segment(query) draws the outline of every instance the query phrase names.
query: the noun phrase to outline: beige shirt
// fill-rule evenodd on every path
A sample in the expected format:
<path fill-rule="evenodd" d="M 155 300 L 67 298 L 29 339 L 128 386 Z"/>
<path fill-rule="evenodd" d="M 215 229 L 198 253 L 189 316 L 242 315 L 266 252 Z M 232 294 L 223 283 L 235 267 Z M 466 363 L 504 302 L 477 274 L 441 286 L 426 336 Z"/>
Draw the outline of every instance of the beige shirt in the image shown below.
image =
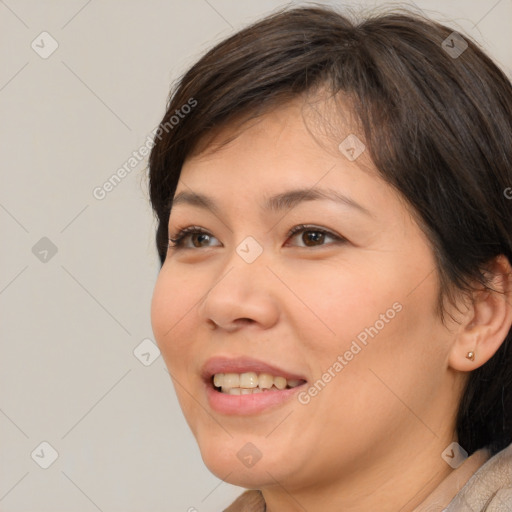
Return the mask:
<path fill-rule="evenodd" d="M 490 452 L 485 449 L 478 450 L 469 457 L 445 479 L 438 486 L 413 512 L 512 512 L 512 443 L 506 448 L 490 458 Z M 250 490 L 245 492 L 223 512 L 265 512 L 266 508 L 264 498 L 260 491 Z"/>

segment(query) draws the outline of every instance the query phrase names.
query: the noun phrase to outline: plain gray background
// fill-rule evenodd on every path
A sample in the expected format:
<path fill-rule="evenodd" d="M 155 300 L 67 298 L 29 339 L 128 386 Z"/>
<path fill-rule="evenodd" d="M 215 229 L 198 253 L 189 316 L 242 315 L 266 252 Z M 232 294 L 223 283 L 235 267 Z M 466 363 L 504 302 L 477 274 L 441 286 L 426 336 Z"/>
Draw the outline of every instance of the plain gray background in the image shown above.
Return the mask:
<path fill-rule="evenodd" d="M 126 177 L 100 201 L 93 195 L 145 142 L 162 117 L 171 83 L 209 47 L 253 20 L 289 2 L 224 0 L 107 0 L 70 0 L 66 1 L 0 0 L 0 131 L 2 186 L 0 190 L 0 216 L 2 243 L 0 272 L 1 342 L 0 373 L 0 512 L 135 512 L 180 511 L 217 512 L 229 504 L 243 490 L 220 481 L 204 467 L 197 446 L 180 412 L 168 372 L 154 348 L 149 313 L 151 296 L 159 265 L 153 242 L 155 226 L 145 188 L 147 158 L 136 165 Z M 512 0 L 416 1 L 415 7 L 478 40 L 510 77 L 512 66 Z M 376 6 L 384 2 L 322 2 L 340 5 Z M 52 451 L 48 444 L 59 454 L 52 464 Z"/>

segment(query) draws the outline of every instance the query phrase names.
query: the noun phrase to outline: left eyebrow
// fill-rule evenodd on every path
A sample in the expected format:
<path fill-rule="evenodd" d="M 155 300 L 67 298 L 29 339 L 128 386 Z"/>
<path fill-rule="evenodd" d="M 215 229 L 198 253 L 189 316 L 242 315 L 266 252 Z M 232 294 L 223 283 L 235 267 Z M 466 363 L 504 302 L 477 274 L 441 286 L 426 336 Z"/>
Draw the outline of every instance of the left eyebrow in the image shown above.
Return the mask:
<path fill-rule="evenodd" d="M 325 189 L 314 187 L 312 188 L 306 188 L 294 189 L 266 198 L 262 206 L 266 210 L 274 212 L 278 212 L 291 209 L 302 202 L 320 200 L 327 200 L 342 204 L 353 208 L 368 216 L 373 217 L 372 213 L 366 208 L 347 196 L 333 189 Z M 213 198 L 196 192 L 182 191 L 175 196 L 171 202 L 172 207 L 181 204 L 186 204 L 200 208 L 211 210 L 214 214 L 219 214 L 219 207 Z"/>
<path fill-rule="evenodd" d="M 320 200 L 328 200 L 354 208 L 367 215 L 373 217 L 370 211 L 349 197 L 335 190 L 314 187 L 310 188 L 294 189 L 272 196 L 265 201 L 264 206 L 265 209 L 277 212 L 291 209 L 302 202 Z"/>

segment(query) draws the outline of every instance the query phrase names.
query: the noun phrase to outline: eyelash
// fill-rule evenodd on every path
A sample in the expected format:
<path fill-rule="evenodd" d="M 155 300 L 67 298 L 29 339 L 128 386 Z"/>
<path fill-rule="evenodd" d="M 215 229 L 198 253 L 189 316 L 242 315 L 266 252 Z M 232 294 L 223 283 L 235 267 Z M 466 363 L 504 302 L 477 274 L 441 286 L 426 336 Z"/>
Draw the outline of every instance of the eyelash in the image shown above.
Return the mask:
<path fill-rule="evenodd" d="M 195 226 L 189 226 L 178 231 L 174 237 L 170 237 L 168 248 L 177 250 L 188 249 L 199 249 L 201 248 L 185 247 L 183 246 L 183 242 L 188 235 L 195 234 L 204 234 L 212 237 L 212 235 L 201 227 Z M 321 233 L 329 236 L 339 242 L 346 242 L 346 239 L 322 228 L 310 225 L 301 224 L 294 227 L 287 233 L 287 238 L 291 237 L 301 232 L 308 232 L 306 231 Z"/>

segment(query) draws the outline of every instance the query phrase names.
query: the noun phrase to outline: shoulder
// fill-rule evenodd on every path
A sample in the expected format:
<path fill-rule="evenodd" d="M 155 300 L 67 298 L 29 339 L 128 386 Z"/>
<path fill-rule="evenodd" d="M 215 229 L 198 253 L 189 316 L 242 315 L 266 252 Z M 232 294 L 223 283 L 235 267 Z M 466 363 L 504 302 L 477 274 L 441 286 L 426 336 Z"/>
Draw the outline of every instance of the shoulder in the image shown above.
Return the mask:
<path fill-rule="evenodd" d="M 508 447 L 495 454 L 481 467 L 475 473 L 450 503 L 446 511 L 449 512 L 467 509 L 462 507 L 468 507 L 476 512 L 504 512 L 512 510 L 512 443 Z"/>

